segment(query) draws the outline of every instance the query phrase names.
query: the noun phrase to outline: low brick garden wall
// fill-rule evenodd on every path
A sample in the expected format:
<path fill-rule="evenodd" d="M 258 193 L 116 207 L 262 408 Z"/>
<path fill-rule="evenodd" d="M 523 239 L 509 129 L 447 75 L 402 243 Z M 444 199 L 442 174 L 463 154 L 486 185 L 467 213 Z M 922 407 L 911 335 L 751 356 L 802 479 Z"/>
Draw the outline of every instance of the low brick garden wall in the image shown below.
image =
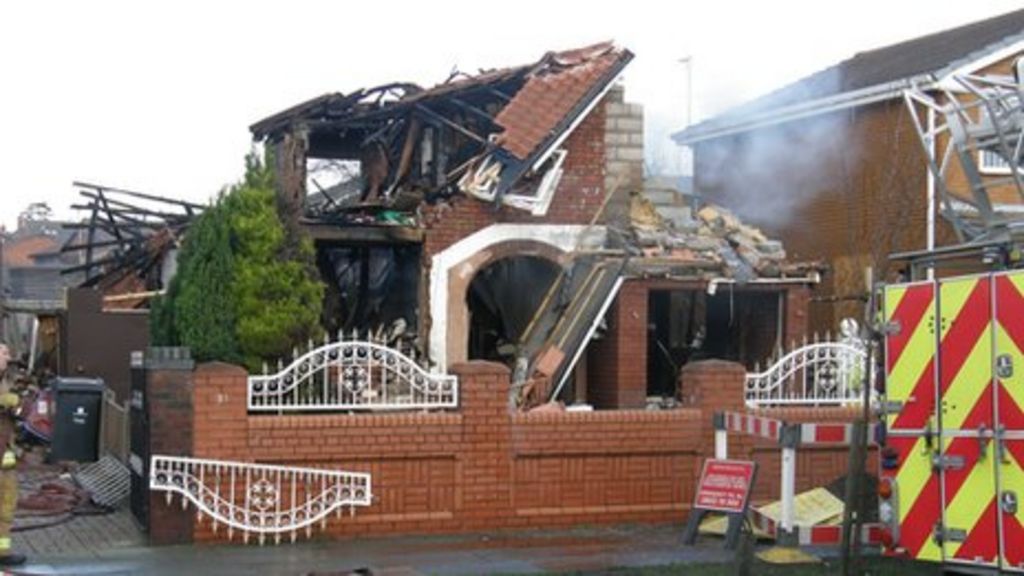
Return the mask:
<path fill-rule="evenodd" d="M 706 361 L 686 366 L 682 378 L 684 408 L 666 411 L 618 410 L 588 412 L 514 413 L 508 409 L 509 372 L 503 365 L 481 362 L 458 364 L 450 371 L 459 377 L 461 402 L 457 412 L 423 413 L 249 415 L 246 406 L 246 373 L 241 367 L 207 363 L 179 376 L 180 384 L 169 391 L 165 385 L 149 410 L 191 415 L 152 419 L 152 441 L 169 455 L 299 466 L 336 468 L 372 474 L 374 501 L 370 507 L 326 524 L 326 534 L 332 537 L 463 532 L 630 522 L 685 522 L 702 460 L 713 455 L 712 413 L 724 410 L 742 410 L 744 368 L 728 362 Z M 195 511 L 151 497 L 151 539 L 155 544 L 220 540 L 225 535 L 213 533 L 209 521 L 197 522 Z M 730 457 L 755 459 L 761 466 L 755 493 L 758 501 L 779 498 L 779 449 L 769 441 L 730 436 Z M 847 448 L 802 448 L 798 453 L 798 491 L 825 484 L 846 472 Z M 849 409 L 821 408 L 809 410 L 784 409 L 763 414 L 793 421 L 847 421 L 857 414 Z"/>

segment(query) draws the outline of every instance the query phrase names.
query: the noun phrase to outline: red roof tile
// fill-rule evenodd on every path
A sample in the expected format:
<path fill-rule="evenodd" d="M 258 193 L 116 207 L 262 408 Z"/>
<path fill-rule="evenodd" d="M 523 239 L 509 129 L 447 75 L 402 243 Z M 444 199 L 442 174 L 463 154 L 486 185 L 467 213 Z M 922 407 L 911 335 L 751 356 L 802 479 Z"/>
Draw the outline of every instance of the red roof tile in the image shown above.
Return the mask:
<path fill-rule="evenodd" d="M 529 75 L 524 85 L 496 118 L 496 122 L 505 129 L 501 137 L 501 146 L 517 158 L 524 160 L 549 138 L 563 120 L 567 119 L 588 94 L 602 83 L 612 81 L 609 75 L 632 56 L 627 52 L 608 42 L 583 48 L 547 54 Z"/>
<path fill-rule="evenodd" d="M 39 253 L 53 252 L 59 249 L 58 240 L 53 237 L 41 234 L 16 238 L 10 238 L 5 241 L 3 255 L 4 265 L 10 267 L 29 267 L 36 266 L 32 256 Z"/>

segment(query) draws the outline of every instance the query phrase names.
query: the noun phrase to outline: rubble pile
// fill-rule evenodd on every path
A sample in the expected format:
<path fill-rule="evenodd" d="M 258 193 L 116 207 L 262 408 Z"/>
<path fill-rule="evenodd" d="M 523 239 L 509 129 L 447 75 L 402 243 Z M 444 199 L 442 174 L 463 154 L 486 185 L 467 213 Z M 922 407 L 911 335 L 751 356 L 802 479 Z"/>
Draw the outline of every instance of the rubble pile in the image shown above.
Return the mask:
<path fill-rule="evenodd" d="M 744 282 L 759 277 L 778 278 L 806 272 L 817 267 L 814 263 L 792 264 L 787 262 L 785 250 L 780 242 L 769 238 L 758 228 L 745 224 L 733 213 L 722 207 L 706 204 L 696 210 L 677 211 L 666 217 L 643 195 L 633 194 L 630 207 L 630 230 L 634 253 L 642 259 L 640 263 L 645 269 L 654 270 L 661 268 L 667 273 L 692 275 L 695 270 Z"/>

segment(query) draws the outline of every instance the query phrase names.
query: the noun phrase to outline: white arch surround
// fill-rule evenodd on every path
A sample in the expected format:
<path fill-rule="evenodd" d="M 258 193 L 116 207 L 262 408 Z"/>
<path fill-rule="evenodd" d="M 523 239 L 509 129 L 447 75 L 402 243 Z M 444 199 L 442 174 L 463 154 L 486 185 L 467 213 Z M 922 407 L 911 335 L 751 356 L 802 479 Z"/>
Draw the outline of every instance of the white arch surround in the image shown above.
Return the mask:
<path fill-rule="evenodd" d="M 508 242 L 534 242 L 548 245 L 564 253 L 570 253 L 577 250 L 603 248 L 608 233 L 604 226 L 549 224 L 494 224 L 462 239 L 432 257 L 429 281 L 429 307 L 431 322 L 428 338 L 428 351 L 434 370 L 446 370 L 448 362 L 447 339 L 449 310 L 448 293 L 450 272 L 481 251 Z"/>

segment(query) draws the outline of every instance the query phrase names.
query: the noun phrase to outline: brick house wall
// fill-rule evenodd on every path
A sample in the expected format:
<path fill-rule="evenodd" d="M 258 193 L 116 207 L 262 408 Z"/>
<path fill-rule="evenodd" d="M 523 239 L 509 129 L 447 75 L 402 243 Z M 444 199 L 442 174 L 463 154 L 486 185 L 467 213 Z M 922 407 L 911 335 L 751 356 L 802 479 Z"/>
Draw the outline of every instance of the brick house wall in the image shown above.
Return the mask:
<path fill-rule="evenodd" d="M 703 282 L 690 282 L 659 279 L 631 278 L 624 282 L 616 299 L 607 313 L 608 326 L 603 338 L 590 342 L 587 355 L 587 374 L 588 378 L 587 401 L 599 409 L 639 409 L 645 407 L 648 393 L 648 311 L 650 292 L 656 290 L 703 290 L 707 285 Z M 783 327 L 783 346 L 802 340 L 808 333 L 808 311 L 810 288 L 802 285 L 778 285 L 763 288 L 757 287 L 737 288 L 737 291 L 771 290 L 785 292 Z M 746 336 L 750 339 L 769 344 L 776 341 L 776 325 L 768 323 L 760 323 Z"/>
<path fill-rule="evenodd" d="M 595 107 L 566 140 L 563 146 L 568 153 L 563 166 L 563 174 L 545 216 L 534 216 L 525 211 L 505 206 L 497 205 L 462 196 L 455 197 L 449 203 L 422 207 L 427 224 L 424 233 L 424 261 L 428 263 L 430 258 L 460 240 L 492 224 L 501 223 L 570 224 L 586 224 L 591 221 L 604 200 L 606 164 L 605 147 L 606 109 L 609 105 L 607 96 L 605 101 Z"/>
<path fill-rule="evenodd" d="M 683 408 L 665 411 L 628 410 L 582 413 L 509 413 L 508 404 L 509 371 L 503 366 L 484 362 L 461 363 L 452 369 L 460 380 L 461 404 L 459 411 L 444 413 L 249 415 L 246 410 L 246 372 L 238 367 L 217 363 L 202 365 L 172 386 L 176 404 L 192 406 L 191 421 L 154 420 L 153 437 L 174 437 L 191 447 L 170 446 L 173 455 L 191 452 L 192 457 L 286 465 L 336 468 L 372 474 L 374 501 L 370 508 L 327 520 L 328 537 L 465 532 L 631 522 L 683 522 L 689 510 L 701 461 L 713 453 L 712 413 L 723 410 L 742 410 L 743 367 L 723 361 L 705 361 L 687 365 L 682 376 L 687 393 Z M 194 508 L 182 510 L 177 499 L 169 507 L 161 494 L 153 494 L 152 525 L 165 527 L 154 543 L 222 540 L 225 530 L 215 534 L 209 519 L 197 520 Z M 731 435 L 730 458 L 753 458 L 762 465 L 755 493 L 758 502 L 779 497 L 778 446 Z M 845 471 L 847 452 L 845 447 L 799 450 L 797 490 L 826 484 Z M 785 417 L 843 421 L 854 416 L 850 410 L 821 408 L 802 412 L 788 411 Z"/>
<path fill-rule="evenodd" d="M 897 98 L 862 107 L 765 128 L 694 145 L 695 189 L 698 194 L 732 209 L 783 242 L 791 259 L 822 259 L 833 267 L 814 296 L 811 307 L 811 329 L 819 332 L 834 331 L 843 317 L 863 318 L 862 304 L 850 298 L 864 291 L 863 269 L 873 265 L 876 280 L 895 280 L 899 265 L 887 262 L 889 253 L 926 248 L 927 205 L 927 166 L 923 150 L 903 99 Z M 802 157 L 799 170 L 760 170 L 744 173 L 744 161 L 750 159 L 752 143 L 769 141 Z M 782 222 L 769 220 L 758 214 L 757 190 L 767 189 L 785 206 L 784 197 L 790 193 L 789 214 Z M 936 246 L 956 243 L 955 232 L 943 217 L 936 216 Z M 829 138 L 820 139 L 814 150 L 802 145 L 800 134 L 820 129 L 824 121 L 832 132 Z M 967 190 L 960 163 L 953 161 L 947 175 L 953 190 Z M 979 72 L 1009 74 L 1014 55 Z M 726 187 L 714 175 L 725 169 L 733 174 Z M 1012 200 L 1015 195 L 1009 187 L 995 197 L 1000 201 Z M 770 172 L 771 183 L 764 183 L 765 171 Z"/>
<path fill-rule="evenodd" d="M 834 331 L 843 317 L 863 318 L 861 302 L 844 299 L 864 293 L 863 267 L 873 265 L 878 279 L 884 279 L 891 275 L 888 253 L 925 247 L 926 205 L 926 163 L 915 130 L 902 100 L 891 100 L 854 110 L 834 113 L 826 121 L 818 117 L 789 123 L 785 128 L 771 127 L 695 146 L 695 189 L 701 196 L 735 210 L 750 223 L 762 227 L 768 236 L 781 239 L 791 260 L 822 260 L 832 266 L 814 295 L 821 298 L 810 305 L 810 327 L 817 332 Z M 770 174 L 771 183 L 764 182 L 766 166 L 745 174 L 744 167 L 749 162 L 737 160 L 747 154 L 754 141 L 770 141 L 810 158 L 801 160 L 800 166 L 818 173 L 810 177 L 805 171 L 781 169 Z M 790 194 L 793 200 L 778 203 L 786 212 L 767 219 L 760 212 L 756 191 L 765 188 L 780 196 Z M 800 122 L 810 131 L 821 129 L 816 122 L 828 122 L 835 139 L 813 150 L 802 147 Z M 733 171 L 728 183 L 716 182 L 715 173 L 722 170 Z"/>

